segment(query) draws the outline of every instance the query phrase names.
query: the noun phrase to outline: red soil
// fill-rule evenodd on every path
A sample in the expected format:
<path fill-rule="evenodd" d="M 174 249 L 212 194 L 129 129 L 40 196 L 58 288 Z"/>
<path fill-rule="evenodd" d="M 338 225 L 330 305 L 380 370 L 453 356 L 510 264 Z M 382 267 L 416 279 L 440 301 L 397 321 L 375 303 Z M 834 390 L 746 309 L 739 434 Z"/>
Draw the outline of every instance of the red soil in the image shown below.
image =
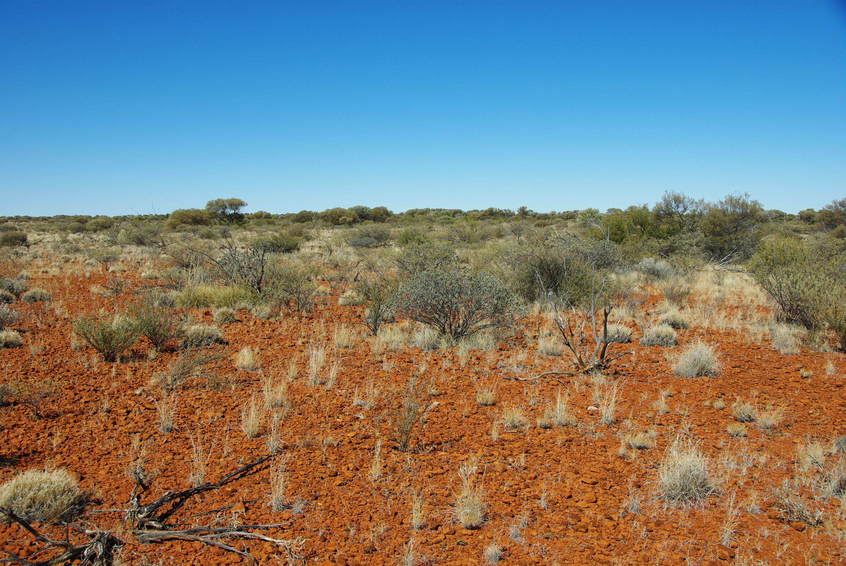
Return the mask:
<path fill-rule="evenodd" d="M 101 499 L 100 509 L 125 508 L 132 484 L 126 473 L 132 436 L 144 440 L 156 478 L 152 495 L 187 487 L 191 460 L 190 436 L 199 430 L 212 455 L 208 477 L 214 479 L 266 451 L 267 419 L 260 437 L 248 440 L 240 430 L 240 409 L 251 395 L 261 393 L 261 375 L 234 369 L 230 356 L 248 344 L 260 350 L 264 373 L 284 378 L 291 357 L 300 356 L 300 375 L 289 388 L 295 406 L 281 424 L 289 474 L 288 496 L 305 504 L 301 513 L 272 512 L 268 504 L 269 474 L 267 470 L 192 502 L 186 515 L 241 502 L 244 522 L 287 524 L 268 533 L 279 538 L 304 537 L 308 564 L 397 564 L 410 537 L 415 539 L 417 556 L 435 564 L 481 564 L 484 547 L 495 541 L 504 549 L 503 564 L 734 564 L 746 559 L 772 564 L 844 563 L 846 523 L 835 499 L 818 502 L 826 511 L 826 524 L 816 527 L 782 521 L 772 504 L 772 490 L 797 474 L 796 447 L 809 437 L 826 441 L 846 433 L 846 361 L 841 354 L 806 352 L 784 356 L 767 345 L 748 345 L 740 334 L 693 329 L 679 332 L 681 345 L 700 338 L 717 345 L 723 368 L 719 378 L 684 379 L 673 376 L 664 348 L 622 345 L 635 353 L 617 362 L 609 374 L 620 384 L 619 423 L 605 427 L 588 407 L 594 403 L 589 379 L 569 377 L 570 407 L 582 426 L 541 429 L 533 424 L 560 386 L 553 378 L 529 382 L 500 379 L 513 374 L 507 361 L 526 344 L 523 336 L 512 338 L 493 352 L 474 351 L 463 369 L 451 351 L 422 352 L 414 347 L 383 355 L 394 365 L 386 375 L 381 358 L 371 354 L 368 343 L 336 351 L 341 367 L 335 389 L 309 386 L 304 376 L 309 344 L 320 320 L 325 321 L 328 338 L 334 324 L 360 321 L 360 307 L 338 307 L 336 294 L 305 318 L 256 319 L 243 310 L 237 323 L 223 325 L 228 344 L 212 348 L 229 355 L 219 372 L 235 385 L 216 388 L 195 380 L 180 392 L 175 431 L 159 433 L 154 390 L 147 382 L 178 354 L 167 352 L 149 361 L 141 344 L 135 361 L 91 364 L 94 350 L 72 351 L 69 338 L 76 315 L 114 307 L 116 299 L 92 295 L 88 288 L 104 281 L 104 276 L 40 277 L 33 271 L 31 285 L 48 289 L 62 309 L 17 303 L 25 347 L 0 350 L 1 382 L 59 380 L 62 392 L 45 404 L 46 418 L 37 421 L 26 407 L 13 405 L 1 409 L 0 454 L 13 462 L 0 468 L 0 482 L 25 469 L 47 466 L 68 468 Z M 666 507 L 656 495 L 657 466 L 671 440 L 684 427 L 698 440 L 717 474 L 725 476 L 720 493 L 694 508 Z M 408 381 L 425 359 L 428 366 L 420 382 L 435 381 L 439 396 L 426 395 L 426 403 L 437 403 L 413 434 L 411 453 L 396 451 L 390 424 Z M 122 555 L 127 564 L 240 564 L 239 557 L 210 547 L 176 542 L 159 545 L 130 545 Z M 458 486 L 457 467 L 471 455 L 478 455 L 488 511 L 485 525 L 467 531 L 454 522 L 451 509 Z M 769 403 L 785 408 L 785 421 L 769 434 L 749 425 L 749 438 L 733 439 L 724 430 L 733 420 L 730 408 L 736 397 L 753 398 L 762 407 Z M 617 455 L 625 419 L 637 430 L 655 429 L 657 445 L 626 460 Z M 506 406 L 522 406 L 533 423 L 527 430 L 491 438 L 491 426 Z M 735 543 L 719 544 L 727 494 L 734 492 L 741 509 Z M 0 548 L 16 552 L 36 548 L 18 527 L 0 527 Z M 498 379 L 498 405 L 484 408 L 475 402 L 475 378 Z M 425 495 L 426 526 L 417 532 L 410 528 L 410 494 L 417 489 Z M 286 563 L 282 553 L 268 544 L 242 543 L 264 564 Z M 383 478 L 374 483 L 367 477 L 377 437 L 385 438 Z M 371 379 L 382 391 L 375 408 L 353 406 L 353 390 L 363 392 Z M 745 471 L 722 472 L 721 456 L 767 457 Z M 539 362 L 523 375 L 565 367 L 566 357 L 537 356 Z M 661 390 L 672 390 L 669 414 L 657 414 L 652 405 Z M 633 492 L 644 500 L 639 514 L 626 513 L 624 503 Z M 118 528 L 120 515 L 91 515 L 96 524 Z M 728 406 L 721 411 L 704 404 L 722 398 Z M 211 323 L 211 310 L 197 310 L 193 314 Z M 150 284 L 129 276 L 131 289 Z M 133 299 L 131 292 L 119 296 L 120 306 Z M 537 332 L 537 322 L 526 323 L 527 333 Z M 828 360 L 836 367 L 833 375 L 825 372 Z M 526 526 L 511 532 L 523 517 Z M 338 445 L 322 446 L 330 436 Z M 759 509 L 749 512 L 754 498 Z"/>

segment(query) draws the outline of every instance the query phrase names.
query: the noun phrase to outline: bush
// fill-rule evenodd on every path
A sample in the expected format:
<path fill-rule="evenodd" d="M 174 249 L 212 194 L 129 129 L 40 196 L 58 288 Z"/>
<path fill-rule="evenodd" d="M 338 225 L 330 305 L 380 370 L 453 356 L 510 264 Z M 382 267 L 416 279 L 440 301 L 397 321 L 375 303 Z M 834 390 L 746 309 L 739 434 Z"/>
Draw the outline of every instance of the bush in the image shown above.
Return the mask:
<path fill-rule="evenodd" d="M 682 329 L 687 329 L 689 326 L 687 321 L 679 311 L 675 309 L 671 309 L 660 317 L 660 323 L 677 330 Z"/>
<path fill-rule="evenodd" d="M 300 264 L 288 263 L 271 266 L 268 275 L 268 282 L 263 297 L 277 306 L 285 305 L 300 313 L 312 311 L 314 305 L 314 298 L 317 293 L 317 288 L 313 280 L 314 270 L 308 266 Z"/>
<path fill-rule="evenodd" d="M 9 348 L 18 347 L 22 346 L 23 342 L 21 335 L 17 332 L 10 330 L 0 330 L 0 348 Z"/>
<path fill-rule="evenodd" d="M 204 347 L 219 343 L 221 344 L 225 343 L 223 336 L 223 332 L 215 326 L 198 324 L 188 326 L 183 329 L 183 348 L 200 347 Z"/>
<path fill-rule="evenodd" d="M 814 331 L 830 329 L 837 335 L 841 349 L 846 349 L 846 287 L 844 280 L 846 266 L 840 246 L 824 241 L 814 247 L 796 240 L 781 239 L 764 242 L 748 264 L 749 271 L 778 306 L 780 319 L 785 322 L 795 323 Z"/>
<path fill-rule="evenodd" d="M 131 309 L 132 323 L 137 334 L 146 338 L 156 350 L 160 351 L 166 348 L 169 342 L 175 340 L 181 336 L 181 327 L 179 322 L 168 309 L 147 304 L 139 304 Z"/>
<path fill-rule="evenodd" d="M 115 362 L 119 355 L 135 344 L 138 338 L 138 334 L 133 321 L 124 317 L 115 317 L 110 320 L 104 320 L 82 317 L 75 323 L 74 332 L 103 356 L 105 362 Z"/>
<path fill-rule="evenodd" d="M 512 295 L 499 280 L 489 274 L 459 271 L 455 269 L 437 271 L 429 270 L 418 273 L 400 288 L 397 296 L 398 312 L 411 319 L 428 325 L 454 340 L 467 336 L 486 328 L 510 324 L 516 309 L 516 303 Z"/>
<path fill-rule="evenodd" d="M 21 295 L 21 300 L 28 303 L 47 302 L 51 300 L 51 294 L 47 291 L 43 289 L 37 288 L 33 288 L 26 292 Z"/>
<path fill-rule="evenodd" d="M 607 343 L 630 343 L 632 333 L 630 329 L 624 325 L 620 324 L 609 324 L 607 328 L 607 334 L 605 338 Z"/>
<path fill-rule="evenodd" d="M 636 265 L 636 269 L 650 278 L 657 280 L 663 280 L 668 279 L 675 274 L 675 270 L 669 263 L 664 260 L 647 257 L 642 260 Z"/>
<path fill-rule="evenodd" d="M 12 325 L 17 322 L 19 318 L 19 314 L 8 306 L 4 304 L 0 306 L 0 330 Z"/>
<path fill-rule="evenodd" d="M 661 496 L 668 502 L 680 504 L 692 504 L 700 502 L 716 491 L 716 483 L 710 474 L 708 460 L 694 444 L 676 439 L 667 451 L 659 467 L 659 486 Z"/>
<path fill-rule="evenodd" d="M 237 317 L 234 309 L 227 307 L 222 307 L 215 310 L 213 317 L 215 321 L 219 324 L 232 323 L 237 322 Z"/>
<path fill-rule="evenodd" d="M 0 289 L 0 304 L 10 304 L 14 303 L 16 299 L 15 295 L 5 290 Z"/>
<path fill-rule="evenodd" d="M 641 339 L 640 343 L 645 346 L 660 346 L 671 347 L 677 345 L 677 336 L 675 330 L 667 324 L 662 324 L 657 326 L 647 329 Z"/>
<path fill-rule="evenodd" d="M 392 321 L 394 317 L 394 294 L 397 288 L 396 283 L 386 278 L 373 276 L 369 278 L 361 278 L 354 288 L 355 295 L 360 298 L 361 302 L 365 307 L 363 321 L 373 336 L 377 335 L 382 323 Z"/>
<path fill-rule="evenodd" d="M 16 231 L 11 231 L 7 232 L 3 232 L 0 236 L 0 247 L 16 247 L 26 245 L 28 241 L 28 237 L 25 233 Z"/>
<path fill-rule="evenodd" d="M 20 473 L 0 486 L 0 509 L 6 509 L 28 522 L 56 522 L 73 520 L 83 511 L 87 498 L 80 488 L 75 477 L 63 469 L 49 471 L 33 470 Z M 0 516 L 4 517 L 5 522 L 9 522 L 9 516 L 0 511 Z"/>
<path fill-rule="evenodd" d="M 583 240 L 573 236 L 565 236 L 530 243 L 514 250 L 506 257 L 511 284 L 515 292 L 528 302 L 545 298 L 550 294 L 564 302 L 567 306 L 578 307 L 584 306 L 596 297 L 597 282 L 611 268 L 619 264 L 619 252 L 614 244 L 605 240 Z"/>
<path fill-rule="evenodd" d="M 690 378 L 707 376 L 712 377 L 718 375 L 719 371 L 719 364 L 712 347 L 701 342 L 697 342 L 690 345 L 680 354 L 673 366 L 673 371 L 677 376 Z"/>
<path fill-rule="evenodd" d="M 429 243 L 423 243 L 409 246 L 402 251 L 396 262 L 401 275 L 406 278 L 412 277 L 420 272 L 454 268 L 458 264 L 458 259 L 454 251 L 446 246 Z"/>
<path fill-rule="evenodd" d="M 302 242 L 302 239 L 285 233 L 280 233 L 258 239 L 253 245 L 272 253 L 291 253 L 298 250 Z"/>
<path fill-rule="evenodd" d="M 21 296 L 26 291 L 28 287 L 26 280 L 18 278 L 13 279 L 9 278 L 0 279 L 0 289 L 9 293 L 17 297 Z"/>

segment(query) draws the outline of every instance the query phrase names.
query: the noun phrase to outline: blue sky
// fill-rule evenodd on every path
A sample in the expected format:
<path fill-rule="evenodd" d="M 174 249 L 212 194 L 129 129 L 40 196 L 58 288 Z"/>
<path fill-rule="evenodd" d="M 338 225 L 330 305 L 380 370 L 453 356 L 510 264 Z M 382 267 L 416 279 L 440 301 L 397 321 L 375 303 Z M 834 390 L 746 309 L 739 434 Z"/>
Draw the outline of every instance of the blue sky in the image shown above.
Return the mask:
<path fill-rule="evenodd" d="M 283 212 L 361 204 L 403 210 L 416 207 L 569 209 L 618 207 L 655 202 L 667 189 L 714 201 L 727 194 L 748 192 L 769 208 L 796 211 L 846 197 L 846 8 L 835 0 L 679 2 L 497 2 L 362 2 L 67 2 L 0 0 L 0 215 L 160 213 L 203 204 L 212 197 L 238 196 L 250 202 L 250 209 Z"/>

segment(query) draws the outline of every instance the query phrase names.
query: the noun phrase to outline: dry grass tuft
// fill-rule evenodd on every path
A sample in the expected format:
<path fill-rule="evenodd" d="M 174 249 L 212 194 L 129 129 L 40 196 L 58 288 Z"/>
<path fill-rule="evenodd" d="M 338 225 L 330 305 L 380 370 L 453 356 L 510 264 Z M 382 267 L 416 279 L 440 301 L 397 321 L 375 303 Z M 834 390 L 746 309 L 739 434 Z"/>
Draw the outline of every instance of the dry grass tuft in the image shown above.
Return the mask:
<path fill-rule="evenodd" d="M 716 482 L 710 473 L 708 460 L 693 442 L 677 438 L 668 449 L 659 467 L 659 488 L 661 497 L 669 503 L 682 504 L 694 504 L 699 503 L 717 490 Z"/>
<path fill-rule="evenodd" d="M 658 346 L 671 347 L 677 345 L 677 335 L 674 329 L 668 325 L 664 324 L 661 324 L 650 328 L 645 331 L 643 336 L 640 341 L 643 346 Z"/>
<path fill-rule="evenodd" d="M 52 522 L 73 520 L 83 511 L 87 498 L 80 488 L 76 478 L 64 469 L 50 470 L 31 470 L 20 473 L 0 486 L 0 508 L 7 509 L 26 521 Z M 0 516 L 8 523 L 9 517 L 0 511 Z"/>
<path fill-rule="evenodd" d="M 527 428 L 529 425 L 529 420 L 526 416 L 522 408 L 518 407 L 505 407 L 502 412 L 501 420 L 505 429 L 511 431 L 521 430 Z"/>
<path fill-rule="evenodd" d="M 13 348 L 22 346 L 23 340 L 21 336 L 18 332 L 11 330 L 0 330 L 0 348 Z"/>
<path fill-rule="evenodd" d="M 242 409 L 241 414 L 241 425 L 243 433 L 249 438 L 254 438 L 258 436 L 261 428 L 262 420 L 262 413 L 260 409 L 255 394 L 247 402 Z"/>
<path fill-rule="evenodd" d="M 718 375 L 720 370 L 720 366 L 715 353 L 713 347 L 701 342 L 695 342 L 687 347 L 677 358 L 673 366 L 673 370 L 675 375 L 688 378 L 703 377 L 712 377 Z"/>
<path fill-rule="evenodd" d="M 475 479 L 479 464 L 472 458 L 460 466 L 458 473 L 461 481 L 461 487 L 456 499 L 454 509 L 457 522 L 467 529 L 477 529 L 484 523 L 486 510 L 483 492 L 476 484 Z"/>
<path fill-rule="evenodd" d="M 261 366 L 260 357 L 257 351 L 251 347 L 243 347 L 235 356 L 235 366 L 239 369 L 252 372 L 259 370 Z"/>

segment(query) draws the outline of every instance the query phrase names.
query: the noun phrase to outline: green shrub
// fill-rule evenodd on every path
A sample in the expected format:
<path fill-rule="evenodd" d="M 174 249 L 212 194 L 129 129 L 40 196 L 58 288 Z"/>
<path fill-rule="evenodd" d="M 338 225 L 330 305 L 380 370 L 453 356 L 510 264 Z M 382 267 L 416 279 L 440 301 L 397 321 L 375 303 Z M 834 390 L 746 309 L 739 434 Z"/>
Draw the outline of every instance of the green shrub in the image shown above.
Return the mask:
<path fill-rule="evenodd" d="M 814 331 L 829 329 L 836 334 L 841 350 L 846 348 L 846 261 L 840 245 L 830 240 L 811 245 L 801 241 L 783 238 L 763 242 L 748 264 L 749 271 L 777 305 L 779 318 L 785 322 L 795 323 Z"/>
<path fill-rule="evenodd" d="M 28 238 L 26 234 L 22 232 L 13 231 L 11 232 L 3 232 L 0 236 L 0 247 L 16 247 L 26 245 L 28 242 Z"/>
<path fill-rule="evenodd" d="M 0 304 L 10 304 L 14 303 L 16 299 L 15 295 L 5 290 L 0 289 Z"/>
<path fill-rule="evenodd" d="M 276 308 L 285 306 L 301 313 L 308 312 L 314 308 L 314 298 L 317 293 L 317 287 L 314 282 L 314 269 L 304 264 L 294 263 L 279 263 L 271 266 L 267 276 L 267 284 L 261 298 L 271 304 Z"/>
<path fill-rule="evenodd" d="M 0 509 L 6 509 L 27 522 L 56 522 L 74 520 L 83 510 L 88 498 L 80 488 L 75 477 L 63 468 L 55 470 L 31 470 L 19 473 L 11 479 L 0 485 Z M 0 511 L 0 515 L 7 524 L 10 520 L 8 515 Z"/>
<path fill-rule="evenodd" d="M 253 245 L 272 253 L 291 253 L 297 251 L 302 243 L 302 239 L 285 233 L 280 233 L 258 239 Z"/>
<path fill-rule="evenodd" d="M 134 306 L 131 310 L 132 324 L 137 334 L 146 338 L 155 349 L 160 351 L 166 348 L 169 343 L 181 337 L 181 324 L 167 308 L 159 307 L 145 303 Z"/>
<path fill-rule="evenodd" d="M 106 362 L 115 362 L 119 355 L 136 343 L 138 336 L 136 328 L 131 319 L 119 316 L 108 320 L 85 317 L 78 319 L 73 330 L 87 343 L 101 354 Z"/>
<path fill-rule="evenodd" d="M 510 324 L 517 307 L 514 297 L 499 280 L 488 274 L 462 271 L 457 269 L 423 271 L 410 278 L 400 289 L 397 295 L 398 313 L 427 325 L 454 340 L 470 335 L 482 329 Z"/>
<path fill-rule="evenodd" d="M 355 295 L 361 300 L 361 304 L 365 305 L 364 317 L 363 321 L 373 336 L 378 335 L 379 329 L 383 323 L 393 320 L 395 311 L 394 296 L 397 286 L 394 281 L 379 276 L 361 278 L 354 288 Z"/>
<path fill-rule="evenodd" d="M 28 303 L 47 302 L 51 300 L 51 294 L 47 291 L 43 289 L 38 288 L 34 288 L 27 291 L 21 295 L 21 300 Z"/>

